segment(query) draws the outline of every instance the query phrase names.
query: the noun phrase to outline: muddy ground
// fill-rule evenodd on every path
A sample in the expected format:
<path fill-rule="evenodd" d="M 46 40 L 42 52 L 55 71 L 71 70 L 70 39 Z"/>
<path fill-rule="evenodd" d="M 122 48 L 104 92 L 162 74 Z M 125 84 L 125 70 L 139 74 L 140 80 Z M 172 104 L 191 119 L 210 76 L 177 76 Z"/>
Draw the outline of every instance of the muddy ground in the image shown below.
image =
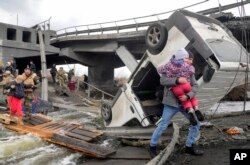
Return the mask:
<path fill-rule="evenodd" d="M 205 152 L 203 156 L 191 156 L 184 153 L 184 146 L 188 130 L 188 126 L 187 124 L 181 127 L 180 132 L 180 137 L 179 144 L 177 144 L 174 151 L 168 160 L 165 164 L 172 165 L 225 165 L 229 164 L 229 149 L 233 149 L 246 148 L 250 149 L 250 114 L 243 114 L 239 116 L 237 116 L 220 118 L 208 120 L 204 123 L 206 123 L 201 129 L 201 135 L 199 140 L 197 144 L 199 147 L 203 148 Z M 121 157 L 128 156 L 129 154 L 133 155 L 135 159 L 126 159 L 118 158 L 120 159 L 112 158 L 109 160 L 94 160 L 90 159 L 87 164 L 110 164 L 114 163 L 125 164 L 144 164 L 149 161 L 149 156 L 147 150 L 147 145 L 141 147 L 137 150 L 134 148 L 128 147 L 122 143 L 120 139 L 116 139 L 120 145 L 116 148 L 123 148 Z M 54 101 L 58 102 L 75 104 L 76 105 L 80 105 L 83 103 L 82 98 L 78 96 L 80 95 L 86 98 L 86 94 L 83 92 L 73 93 L 69 93 L 69 96 L 61 95 L 55 91 L 54 87 L 50 84 L 49 95 L 50 101 Z M 243 129 L 244 133 L 237 135 L 229 135 L 224 131 L 231 127 L 235 127 L 236 126 Z M 143 155 L 147 157 L 141 161 L 135 158 Z M 225 99 L 228 100 L 235 100 L 235 98 L 231 99 Z M 160 146 L 161 149 L 167 146 Z"/>
<path fill-rule="evenodd" d="M 185 142 L 185 138 L 187 133 L 187 126 L 183 127 L 180 132 L 181 139 L 180 140 L 180 144 L 176 146 L 176 148 L 174 152 L 171 156 L 166 164 L 175 165 L 229 165 L 229 149 L 250 149 L 250 115 L 245 114 L 245 115 L 238 116 L 213 119 L 210 121 L 213 126 L 209 125 L 210 126 L 203 126 L 201 129 L 201 135 L 198 144 L 199 147 L 204 149 L 205 152 L 203 156 L 191 156 L 184 153 L 184 148 L 183 146 Z M 244 133 L 236 135 L 229 135 L 225 132 L 228 128 L 237 126 L 244 129 Z"/>

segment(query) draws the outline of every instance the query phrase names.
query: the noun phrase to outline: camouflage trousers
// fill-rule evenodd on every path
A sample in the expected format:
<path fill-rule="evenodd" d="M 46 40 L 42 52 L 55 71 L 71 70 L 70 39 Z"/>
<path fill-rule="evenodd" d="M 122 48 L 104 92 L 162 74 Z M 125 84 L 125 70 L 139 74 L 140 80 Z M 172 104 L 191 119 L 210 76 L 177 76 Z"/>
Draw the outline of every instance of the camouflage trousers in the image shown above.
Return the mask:
<path fill-rule="evenodd" d="M 59 85 L 60 87 L 64 87 L 65 85 L 65 80 L 64 79 L 60 79 L 59 77 L 58 82 L 59 80 Z"/>
<path fill-rule="evenodd" d="M 32 102 L 34 98 L 34 93 L 32 92 L 25 92 L 24 103 L 25 109 L 26 109 L 25 113 L 27 114 L 31 114 L 32 110 L 31 111 L 32 106 Z"/>

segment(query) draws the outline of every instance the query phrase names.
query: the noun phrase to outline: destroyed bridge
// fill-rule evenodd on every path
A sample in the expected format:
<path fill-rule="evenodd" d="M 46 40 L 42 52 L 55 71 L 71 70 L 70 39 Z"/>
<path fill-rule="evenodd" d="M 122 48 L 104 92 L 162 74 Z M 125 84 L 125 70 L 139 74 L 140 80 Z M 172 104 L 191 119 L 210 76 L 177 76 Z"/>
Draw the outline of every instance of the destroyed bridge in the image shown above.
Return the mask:
<path fill-rule="evenodd" d="M 142 57 L 146 50 L 145 39 L 145 34 L 148 27 L 157 22 L 163 22 L 167 19 L 159 19 L 160 16 L 168 13 L 159 14 L 142 17 L 111 22 L 69 27 L 55 31 L 50 30 L 48 22 L 42 22 L 44 28 L 43 35 L 46 51 L 45 49 L 48 68 L 52 67 L 52 64 L 66 64 L 79 63 L 88 66 L 89 83 L 103 89 L 109 89 L 114 87 L 114 69 L 126 65 L 131 72 L 136 68 L 138 60 Z M 36 26 L 29 28 L 7 24 L 0 23 L 0 60 L 7 61 L 14 58 L 20 71 L 21 72 L 31 59 L 37 65 L 38 69 L 41 68 L 40 63 L 40 51 L 38 35 Z M 250 43 L 243 40 L 242 33 L 242 28 L 245 28 L 248 35 L 250 30 L 250 17 L 244 17 L 244 26 L 241 18 L 234 17 L 230 14 L 226 13 L 213 14 L 242 5 L 242 3 L 235 3 L 228 5 L 197 12 L 204 15 L 209 15 L 221 21 L 227 28 L 231 30 L 235 37 L 246 47 L 246 43 Z M 244 4 L 250 3 L 250 0 L 245 0 Z M 146 19 L 156 20 L 154 21 L 142 21 Z"/>

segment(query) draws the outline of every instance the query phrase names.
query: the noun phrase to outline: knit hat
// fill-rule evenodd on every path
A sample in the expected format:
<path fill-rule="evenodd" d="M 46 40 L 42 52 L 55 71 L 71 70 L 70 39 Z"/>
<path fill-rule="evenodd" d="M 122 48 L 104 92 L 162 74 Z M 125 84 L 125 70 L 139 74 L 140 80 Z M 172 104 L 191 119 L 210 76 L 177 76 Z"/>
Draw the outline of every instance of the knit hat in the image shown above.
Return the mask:
<path fill-rule="evenodd" d="M 178 50 L 177 51 L 174 55 L 174 59 L 178 60 L 186 58 L 189 58 L 189 53 L 183 48 L 182 48 Z"/>

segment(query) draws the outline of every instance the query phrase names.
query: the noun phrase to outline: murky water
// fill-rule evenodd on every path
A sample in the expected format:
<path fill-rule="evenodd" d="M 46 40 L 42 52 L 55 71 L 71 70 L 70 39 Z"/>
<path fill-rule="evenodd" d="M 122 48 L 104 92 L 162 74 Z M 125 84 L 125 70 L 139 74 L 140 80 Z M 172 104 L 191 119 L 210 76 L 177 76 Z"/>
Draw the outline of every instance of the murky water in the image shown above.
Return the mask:
<path fill-rule="evenodd" d="M 80 154 L 59 146 L 53 145 L 55 144 L 48 143 L 37 137 L 30 135 L 21 135 L 6 129 L 0 125 L 0 165 L 44 165 L 74 165 L 83 164 L 86 160 L 84 156 Z M 54 119 L 62 121 L 69 123 L 75 123 L 79 124 L 83 123 L 86 125 L 96 126 L 95 122 L 96 115 L 92 113 L 84 113 L 79 111 L 69 110 L 64 110 L 60 111 L 54 112 L 47 114 Z M 102 145 L 108 145 L 109 140 L 105 140 Z"/>
<path fill-rule="evenodd" d="M 83 155 L 79 154 L 67 149 L 47 142 L 31 135 L 21 135 L 6 129 L 0 124 L 0 165 L 77 165 L 84 164 L 87 160 Z M 62 111 L 52 112 L 47 115 L 51 116 L 54 120 L 61 121 L 68 123 L 72 123 L 83 124 L 86 126 L 99 127 L 96 122 L 97 115 L 92 113 L 87 113 L 79 111 L 73 110 L 60 110 Z M 228 102 L 220 104 L 217 113 L 221 113 L 231 111 L 242 111 L 243 107 L 243 102 Z M 105 139 L 104 141 L 100 142 L 102 146 L 111 147 L 116 144 L 114 139 Z M 250 110 L 250 102 L 247 102 L 246 110 Z M 214 112 L 216 108 L 217 110 L 217 105 L 214 105 L 210 111 Z"/>

